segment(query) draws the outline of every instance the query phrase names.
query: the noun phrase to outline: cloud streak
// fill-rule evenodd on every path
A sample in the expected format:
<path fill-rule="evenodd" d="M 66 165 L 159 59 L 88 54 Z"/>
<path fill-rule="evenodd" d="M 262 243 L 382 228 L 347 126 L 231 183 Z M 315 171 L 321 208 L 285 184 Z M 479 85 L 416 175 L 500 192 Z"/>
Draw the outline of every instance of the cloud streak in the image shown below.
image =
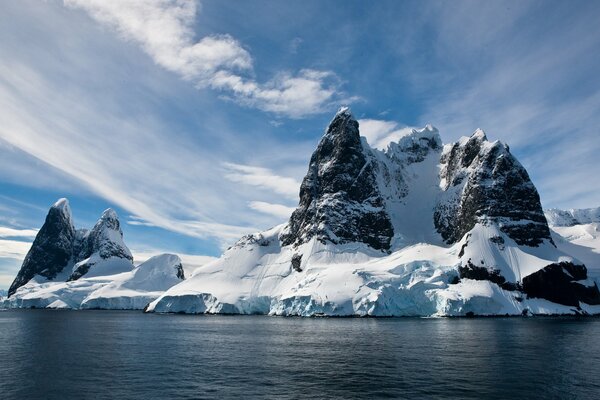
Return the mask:
<path fill-rule="evenodd" d="M 37 229 L 18 229 L 0 226 L 0 238 L 33 238 L 37 235 L 38 231 Z"/>
<path fill-rule="evenodd" d="M 258 201 L 253 201 L 248 204 L 251 209 L 258 211 L 262 213 L 275 216 L 282 219 L 282 222 L 289 218 L 295 209 L 294 207 L 290 207 L 279 204 L 276 204 Z"/>
<path fill-rule="evenodd" d="M 337 100 L 347 102 L 350 98 L 342 100 L 343 96 L 339 91 L 340 82 L 332 72 L 303 69 L 296 73 L 282 72 L 266 83 L 260 83 L 251 77 L 253 73 L 253 60 L 250 54 L 239 41 L 227 34 L 217 34 L 206 36 L 195 42 L 193 26 L 198 12 L 196 2 L 184 0 L 132 0 L 128 1 L 110 0 L 65 0 L 65 6 L 86 11 L 93 19 L 117 32 L 123 39 L 137 43 L 159 66 L 178 74 L 183 78 L 194 82 L 200 88 L 208 87 L 225 92 L 225 96 L 245 106 L 294 118 L 302 118 L 308 115 L 322 112 L 325 105 Z"/>
<path fill-rule="evenodd" d="M 267 168 L 236 164 L 234 163 L 224 163 L 223 165 L 227 171 L 224 176 L 230 181 L 246 185 L 255 186 L 265 190 L 269 190 L 284 196 L 292 200 L 298 200 L 300 184 L 297 180 L 289 177 L 280 176 Z"/>

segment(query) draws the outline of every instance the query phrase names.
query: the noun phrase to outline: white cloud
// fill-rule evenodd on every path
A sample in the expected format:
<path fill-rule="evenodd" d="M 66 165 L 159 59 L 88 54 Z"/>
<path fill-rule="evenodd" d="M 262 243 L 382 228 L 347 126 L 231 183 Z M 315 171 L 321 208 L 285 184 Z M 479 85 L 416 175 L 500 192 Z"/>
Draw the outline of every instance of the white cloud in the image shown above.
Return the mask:
<path fill-rule="evenodd" d="M 101 110 L 106 106 L 81 93 L 57 88 L 42 75 L 22 64 L 15 64 L 4 60 L 0 65 L 0 113 L 3 123 L 0 127 L 0 137 L 24 152 L 68 175 L 88 189 L 156 226 L 199 238 L 217 238 L 223 245 L 254 229 L 252 218 L 245 217 L 242 212 L 227 212 L 229 223 L 216 222 L 213 216 L 225 207 L 224 201 L 210 191 L 222 186 L 222 178 L 206 171 L 214 171 L 212 157 L 191 144 L 173 141 L 168 129 L 150 116 L 126 118 Z M 54 97 L 59 90 L 62 96 Z M 51 103 L 47 98 L 55 98 Z M 203 203 L 199 208 L 199 198 Z"/>
<path fill-rule="evenodd" d="M 37 235 L 38 229 L 18 229 L 0 226 L 0 238 L 13 238 L 18 237 L 29 238 L 33 238 Z"/>
<path fill-rule="evenodd" d="M 204 83 L 208 82 L 217 71 L 224 69 L 251 69 L 252 63 L 250 55 L 235 39 L 228 35 L 215 35 L 206 37 L 194 44 L 194 35 L 193 26 L 197 10 L 195 1 L 143 0 L 65 0 L 66 5 L 75 8 L 81 8 L 97 21 L 116 30 L 124 39 L 136 42 L 150 55 L 157 64 L 188 79 L 196 79 Z"/>
<path fill-rule="evenodd" d="M 280 218 L 283 220 L 289 218 L 295 209 L 294 207 L 289 207 L 284 205 L 265 202 L 259 201 L 253 201 L 248 204 L 251 209 Z"/>
<path fill-rule="evenodd" d="M 298 199 L 300 184 L 297 180 L 289 177 L 279 176 L 269 169 L 265 168 L 231 163 L 224 163 L 223 165 L 228 171 L 224 176 L 231 181 L 247 185 L 259 187 L 283 195 L 290 199 L 294 200 Z"/>
<path fill-rule="evenodd" d="M 339 83 L 332 72 L 305 69 L 296 74 L 288 73 L 281 73 L 263 85 L 240 72 L 252 73 L 253 61 L 248 51 L 234 38 L 225 34 L 207 36 L 194 43 L 193 27 L 197 11 L 196 2 L 181 0 L 64 0 L 67 6 L 84 10 L 96 21 L 117 31 L 124 39 L 137 43 L 160 66 L 181 76 L 185 79 L 195 81 L 198 87 L 211 87 L 225 92 L 226 96 L 243 105 L 294 118 L 301 118 L 307 115 L 323 112 L 323 108 L 337 96 Z"/>
<path fill-rule="evenodd" d="M 10 258 L 20 260 L 24 259 L 31 246 L 31 242 L 18 241 L 16 240 L 0 239 L 0 258 Z"/>
<path fill-rule="evenodd" d="M 382 150 L 386 149 L 388 144 L 392 142 L 397 142 L 402 137 L 410 134 L 413 128 L 407 127 L 400 127 L 397 122 L 392 121 L 369 119 L 359 119 L 360 134 L 366 138 L 368 143 L 373 147 Z"/>

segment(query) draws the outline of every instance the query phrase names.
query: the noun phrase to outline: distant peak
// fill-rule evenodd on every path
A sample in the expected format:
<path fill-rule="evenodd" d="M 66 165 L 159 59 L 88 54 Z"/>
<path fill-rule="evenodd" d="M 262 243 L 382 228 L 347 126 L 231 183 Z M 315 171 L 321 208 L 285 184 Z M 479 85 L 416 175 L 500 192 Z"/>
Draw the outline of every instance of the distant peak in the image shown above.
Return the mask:
<path fill-rule="evenodd" d="M 424 129 L 427 131 L 432 132 L 438 132 L 438 129 L 432 125 L 431 124 L 427 124 Z"/>
<path fill-rule="evenodd" d="M 61 198 L 53 204 L 50 209 L 49 214 L 51 213 L 55 215 L 56 215 L 56 211 L 57 212 L 65 218 L 71 222 L 68 223 L 71 223 L 72 215 L 68 199 L 64 198 Z"/>
<path fill-rule="evenodd" d="M 483 129 L 479 128 L 477 128 L 473 134 L 472 133 L 471 138 L 474 138 L 479 140 L 486 141 L 487 139 L 487 138 L 486 134 Z"/>
<path fill-rule="evenodd" d="M 103 219 L 118 219 L 118 215 L 117 214 L 112 208 L 107 208 L 103 213 L 101 217 Z"/>
<path fill-rule="evenodd" d="M 352 113 L 349 107 L 345 106 L 341 106 L 343 107 L 340 107 L 336 114 L 336 116 L 341 115 L 345 115 L 351 117 L 353 117 Z"/>
<path fill-rule="evenodd" d="M 69 208 L 69 202 L 67 198 L 61 198 L 55 202 L 52 207 L 52 208 L 63 209 L 63 210 Z"/>
<path fill-rule="evenodd" d="M 120 224 L 117 213 L 113 209 L 109 208 L 104 211 L 102 215 L 96 224 L 93 230 L 103 229 L 106 228 L 111 229 L 116 231 L 120 231 Z"/>

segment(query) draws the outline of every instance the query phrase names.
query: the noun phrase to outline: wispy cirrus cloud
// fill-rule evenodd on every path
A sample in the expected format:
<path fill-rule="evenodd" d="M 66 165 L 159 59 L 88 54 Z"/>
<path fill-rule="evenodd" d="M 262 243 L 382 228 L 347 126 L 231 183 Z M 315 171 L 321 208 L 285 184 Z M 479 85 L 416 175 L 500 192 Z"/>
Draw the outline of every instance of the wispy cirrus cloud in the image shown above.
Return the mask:
<path fill-rule="evenodd" d="M 299 192 L 300 184 L 296 179 L 289 177 L 278 175 L 268 168 L 230 163 L 222 163 L 226 170 L 224 177 L 233 182 L 257 187 L 277 193 L 286 197 L 292 200 L 297 200 Z"/>
<path fill-rule="evenodd" d="M 133 0 L 129 1 L 107 0 L 65 0 L 66 6 L 84 10 L 96 21 L 116 31 L 124 39 L 138 43 L 156 64 L 193 82 L 200 88 L 208 87 L 224 92 L 224 96 L 246 106 L 294 118 L 301 118 L 307 115 L 323 112 L 323 106 L 334 101 L 348 102 L 352 99 L 340 92 L 340 82 L 333 72 L 303 69 L 296 73 L 282 72 L 263 84 L 253 78 L 253 59 L 249 52 L 238 40 L 227 34 L 213 34 L 195 41 L 193 25 L 199 10 L 195 1 L 179 0 Z"/>
<path fill-rule="evenodd" d="M 295 209 L 294 207 L 290 207 L 280 204 L 275 204 L 266 202 L 258 201 L 253 201 L 248 203 L 248 206 L 252 209 L 260 212 L 265 214 L 272 215 L 276 217 L 281 218 L 282 222 L 289 218 Z"/>
<path fill-rule="evenodd" d="M 2 226 L 0 226 L 0 238 L 33 238 L 37 235 L 38 229 L 19 229 Z"/>

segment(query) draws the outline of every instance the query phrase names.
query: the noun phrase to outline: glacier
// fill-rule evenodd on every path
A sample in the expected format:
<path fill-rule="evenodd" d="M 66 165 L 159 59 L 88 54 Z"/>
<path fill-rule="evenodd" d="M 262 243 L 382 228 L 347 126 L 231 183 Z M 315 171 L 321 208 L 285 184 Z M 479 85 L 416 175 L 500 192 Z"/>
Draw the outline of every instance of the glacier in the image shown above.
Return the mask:
<path fill-rule="evenodd" d="M 16 293 L 3 301 L 3 306 L 7 308 L 39 308 L 62 309 L 106 309 L 129 310 L 141 310 L 158 297 L 166 290 L 184 279 L 182 263 L 178 256 L 171 254 L 162 254 L 153 257 L 129 271 L 120 273 L 85 277 L 76 280 L 60 282 L 52 281 L 37 282 L 33 280 L 18 289 Z"/>

